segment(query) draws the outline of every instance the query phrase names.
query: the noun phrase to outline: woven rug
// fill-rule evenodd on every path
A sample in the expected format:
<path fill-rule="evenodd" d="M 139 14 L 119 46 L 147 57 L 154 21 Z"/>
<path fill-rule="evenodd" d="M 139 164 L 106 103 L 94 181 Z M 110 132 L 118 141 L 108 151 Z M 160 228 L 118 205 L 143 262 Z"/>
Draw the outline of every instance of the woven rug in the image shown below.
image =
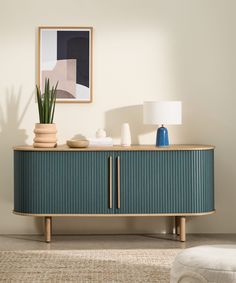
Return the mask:
<path fill-rule="evenodd" d="M 73 251 L 69 250 L 51 251 L 0 251 L 0 282 L 52 282 L 79 282 L 106 283 L 110 282 L 147 283 L 160 282 L 164 283 L 169 282 L 170 274 L 170 270 L 173 260 L 180 250 L 174 249 L 146 249 L 124 250 L 81 250 Z"/>

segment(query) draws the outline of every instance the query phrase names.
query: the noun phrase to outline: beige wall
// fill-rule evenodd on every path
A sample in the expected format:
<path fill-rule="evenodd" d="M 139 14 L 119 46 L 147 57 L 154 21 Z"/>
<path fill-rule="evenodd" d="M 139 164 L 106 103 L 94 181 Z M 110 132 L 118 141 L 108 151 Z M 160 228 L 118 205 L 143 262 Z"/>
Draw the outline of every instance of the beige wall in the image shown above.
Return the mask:
<path fill-rule="evenodd" d="M 213 216 L 189 219 L 188 232 L 236 232 L 235 218 L 236 214 L 236 176 L 234 168 L 236 157 L 235 145 L 236 141 L 235 125 L 236 89 L 235 84 L 236 20 L 235 16 L 236 2 L 228 0 L 99 0 L 39 0 L 0 0 L 0 7 L 0 228 L 0 233 L 42 233 L 42 224 L 40 220 L 12 215 L 13 201 L 13 167 L 12 146 L 24 143 L 32 143 L 34 123 L 38 120 L 34 94 L 36 78 L 37 31 L 39 25 L 94 26 L 94 78 L 93 82 L 94 100 L 92 104 L 58 104 L 55 115 L 58 131 L 59 142 L 63 143 L 68 139 L 79 133 L 91 137 L 98 128 L 104 127 L 119 143 L 120 125 L 126 121 L 130 123 L 134 143 L 153 143 L 155 136 L 155 128 L 142 126 L 141 105 L 145 100 L 176 99 L 183 101 L 183 126 L 170 127 L 171 143 L 203 143 L 216 145 L 215 169 L 216 203 L 217 213 Z M 142 219 L 120 218 L 113 221 L 109 218 L 67 219 L 59 218 L 54 225 L 55 232 L 84 233 L 163 232 L 168 230 L 170 222 L 163 219 L 154 218 Z"/>

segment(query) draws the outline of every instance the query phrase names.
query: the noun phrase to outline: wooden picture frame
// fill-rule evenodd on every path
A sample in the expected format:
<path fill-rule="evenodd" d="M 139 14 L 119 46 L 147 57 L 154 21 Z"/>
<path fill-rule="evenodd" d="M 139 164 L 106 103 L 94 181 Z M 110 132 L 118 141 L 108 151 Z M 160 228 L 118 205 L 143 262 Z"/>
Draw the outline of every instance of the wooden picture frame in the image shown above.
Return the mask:
<path fill-rule="evenodd" d="M 46 78 L 49 78 L 51 85 L 55 85 L 58 82 L 56 102 L 67 103 L 92 103 L 92 66 L 93 56 L 92 58 L 93 31 L 93 27 L 72 27 L 42 26 L 38 28 L 38 84 L 43 93 L 44 87 L 44 82 Z"/>

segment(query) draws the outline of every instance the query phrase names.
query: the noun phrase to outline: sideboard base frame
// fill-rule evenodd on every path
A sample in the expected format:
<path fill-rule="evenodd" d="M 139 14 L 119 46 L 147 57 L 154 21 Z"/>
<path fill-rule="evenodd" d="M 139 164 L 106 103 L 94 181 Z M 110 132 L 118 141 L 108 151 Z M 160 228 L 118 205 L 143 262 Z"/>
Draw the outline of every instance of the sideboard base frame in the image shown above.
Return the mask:
<path fill-rule="evenodd" d="M 51 242 L 52 232 L 52 217 L 107 217 L 124 217 L 122 216 L 129 217 L 129 216 L 134 217 L 174 217 L 174 232 L 178 237 L 179 235 L 179 239 L 182 243 L 186 241 L 186 217 L 189 216 L 198 216 L 209 215 L 215 213 L 215 210 L 209 212 L 193 213 L 179 213 L 171 214 L 173 213 L 157 214 L 103 214 L 39 214 L 23 213 L 15 211 L 12 213 L 23 216 L 44 217 L 44 230 L 45 240 L 46 244 Z"/>

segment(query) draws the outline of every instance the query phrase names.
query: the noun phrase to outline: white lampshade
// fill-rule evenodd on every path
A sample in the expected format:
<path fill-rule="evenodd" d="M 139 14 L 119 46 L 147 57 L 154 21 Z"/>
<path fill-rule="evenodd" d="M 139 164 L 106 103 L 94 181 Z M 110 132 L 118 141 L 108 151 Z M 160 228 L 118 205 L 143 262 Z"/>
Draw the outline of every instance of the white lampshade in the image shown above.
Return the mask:
<path fill-rule="evenodd" d="M 181 101 L 162 101 L 158 102 L 152 101 L 154 102 L 144 102 L 143 111 L 143 116 L 144 124 L 165 125 L 177 125 L 182 123 L 182 106 Z"/>

